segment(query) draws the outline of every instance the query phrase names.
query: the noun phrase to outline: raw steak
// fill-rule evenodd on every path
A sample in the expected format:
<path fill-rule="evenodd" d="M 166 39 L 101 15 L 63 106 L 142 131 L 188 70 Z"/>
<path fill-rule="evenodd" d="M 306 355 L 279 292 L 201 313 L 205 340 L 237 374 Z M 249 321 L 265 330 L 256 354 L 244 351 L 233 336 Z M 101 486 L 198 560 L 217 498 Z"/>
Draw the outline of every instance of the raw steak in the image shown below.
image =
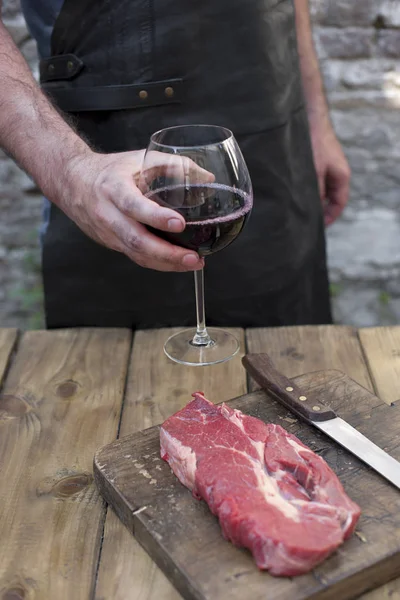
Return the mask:
<path fill-rule="evenodd" d="M 224 537 L 237 545 L 250 549 L 259 568 L 269 570 L 271 574 L 291 576 L 307 572 L 326 558 L 352 533 L 360 514 L 360 508 L 349 499 L 337 477 L 323 459 L 278 425 L 268 424 L 225 405 L 215 405 L 206 399 L 200 391 L 187 406 L 166 420 L 162 426 L 160 436 L 162 458 L 167 461 L 178 479 L 193 492 L 194 496 L 205 500 L 213 514 L 218 516 Z"/>

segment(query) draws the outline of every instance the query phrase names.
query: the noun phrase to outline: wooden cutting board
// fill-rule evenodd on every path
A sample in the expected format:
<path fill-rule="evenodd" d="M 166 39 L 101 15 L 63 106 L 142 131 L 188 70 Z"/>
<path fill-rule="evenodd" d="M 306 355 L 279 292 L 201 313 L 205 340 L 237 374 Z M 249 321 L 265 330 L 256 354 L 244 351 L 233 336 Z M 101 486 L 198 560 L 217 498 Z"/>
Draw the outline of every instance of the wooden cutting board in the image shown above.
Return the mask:
<path fill-rule="evenodd" d="M 102 494 L 128 528 L 187 600 L 347 600 L 388 581 L 400 573 L 400 491 L 316 429 L 301 422 L 263 391 L 256 391 L 228 402 L 230 406 L 268 422 L 278 423 L 323 457 L 340 478 L 349 496 L 360 505 L 362 512 L 355 534 L 328 559 L 309 574 L 293 578 L 276 578 L 258 570 L 249 552 L 235 547 L 222 538 L 218 522 L 203 501 L 195 500 L 187 489 L 179 482 L 159 455 L 159 427 L 154 427 L 116 441 L 98 451 L 94 461 L 95 479 Z M 339 371 L 321 371 L 296 377 L 293 381 L 307 393 L 313 390 L 343 418 L 396 458 L 400 460 L 400 407 L 386 405 L 370 392 Z"/>

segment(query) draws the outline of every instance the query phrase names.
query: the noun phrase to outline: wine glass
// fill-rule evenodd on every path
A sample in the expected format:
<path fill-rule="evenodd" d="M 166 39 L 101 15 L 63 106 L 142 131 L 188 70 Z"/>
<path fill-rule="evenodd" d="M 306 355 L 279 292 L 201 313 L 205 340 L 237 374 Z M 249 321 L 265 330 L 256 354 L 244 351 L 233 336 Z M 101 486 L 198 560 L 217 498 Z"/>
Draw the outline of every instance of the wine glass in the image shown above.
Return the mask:
<path fill-rule="evenodd" d="M 253 198 L 251 181 L 243 156 L 231 131 L 223 127 L 208 125 L 183 125 L 160 130 L 152 135 L 144 157 L 139 186 L 144 194 L 161 205 L 175 210 L 185 217 L 186 227 L 182 233 L 171 233 L 154 230 L 152 232 L 176 245 L 196 251 L 202 258 L 223 249 L 236 239 L 244 227 L 252 208 Z M 168 338 L 164 346 L 164 351 L 169 358 L 178 363 L 196 366 L 216 364 L 228 360 L 239 351 L 239 343 L 231 333 L 218 328 L 206 328 L 204 297 L 204 274 L 202 270 L 194 272 L 196 301 L 197 330 L 184 330 Z"/>

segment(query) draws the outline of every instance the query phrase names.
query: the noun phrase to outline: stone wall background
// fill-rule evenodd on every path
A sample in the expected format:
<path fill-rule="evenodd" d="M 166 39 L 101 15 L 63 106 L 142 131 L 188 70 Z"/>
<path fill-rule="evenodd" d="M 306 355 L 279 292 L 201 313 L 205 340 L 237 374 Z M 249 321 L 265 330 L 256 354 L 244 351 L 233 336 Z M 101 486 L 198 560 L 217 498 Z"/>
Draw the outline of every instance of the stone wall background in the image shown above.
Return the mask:
<path fill-rule="evenodd" d="M 328 253 L 335 317 L 337 322 L 362 326 L 400 323 L 400 41 L 400 0 L 310 0 L 316 47 L 320 60 L 334 125 L 351 165 L 353 173 L 351 199 L 343 217 L 328 231 Z M 5 154 L 0 152 L 0 326 L 39 327 L 43 325 L 38 230 L 41 218 L 41 196 L 31 182 Z M 37 76 L 36 44 L 30 39 L 20 12 L 19 0 L 3 0 L 4 23 Z"/>

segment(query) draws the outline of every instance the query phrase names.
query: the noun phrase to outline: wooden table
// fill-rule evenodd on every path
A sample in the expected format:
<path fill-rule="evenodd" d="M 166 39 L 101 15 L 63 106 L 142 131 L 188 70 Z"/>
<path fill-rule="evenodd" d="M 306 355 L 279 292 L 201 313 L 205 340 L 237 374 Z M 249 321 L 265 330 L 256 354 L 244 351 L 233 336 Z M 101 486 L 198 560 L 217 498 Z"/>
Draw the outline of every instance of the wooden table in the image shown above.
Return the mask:
<path fill-rule="evenodd" d="M 116 438 L 159 423 L 187 402 L 192 391 L 201 389 L 216 403 L 248 392 L 246 375 L 238 357 L 222 365 L 204 368 L 188 368 L 171 363 L 162 352 L 163 341 L 170 332 L 166 330 L 139 332 L 133 336 L 128 330 L 81 330 L 31 331 L 20 335 L 14 330 L 0 330 L 0 378 L 3 382 L 0 402 L 0 600 L 179 600 L 180 596 L 111 510 L 107 511 L 93 482 L 92 461 L 96 449 Z M 267 351 L 280 369 L 290 377 L 312 370 L 338 368 L 391 404 L 400 397 L 400 326 L 357 330 L 341 326 L 325 327 L 291 327 L 275 329 L 234 330 L 241 340 L 242 349 L 254 352 Z M 364 600 L 400 599 L 399 579 L 363 596 Z"/>

